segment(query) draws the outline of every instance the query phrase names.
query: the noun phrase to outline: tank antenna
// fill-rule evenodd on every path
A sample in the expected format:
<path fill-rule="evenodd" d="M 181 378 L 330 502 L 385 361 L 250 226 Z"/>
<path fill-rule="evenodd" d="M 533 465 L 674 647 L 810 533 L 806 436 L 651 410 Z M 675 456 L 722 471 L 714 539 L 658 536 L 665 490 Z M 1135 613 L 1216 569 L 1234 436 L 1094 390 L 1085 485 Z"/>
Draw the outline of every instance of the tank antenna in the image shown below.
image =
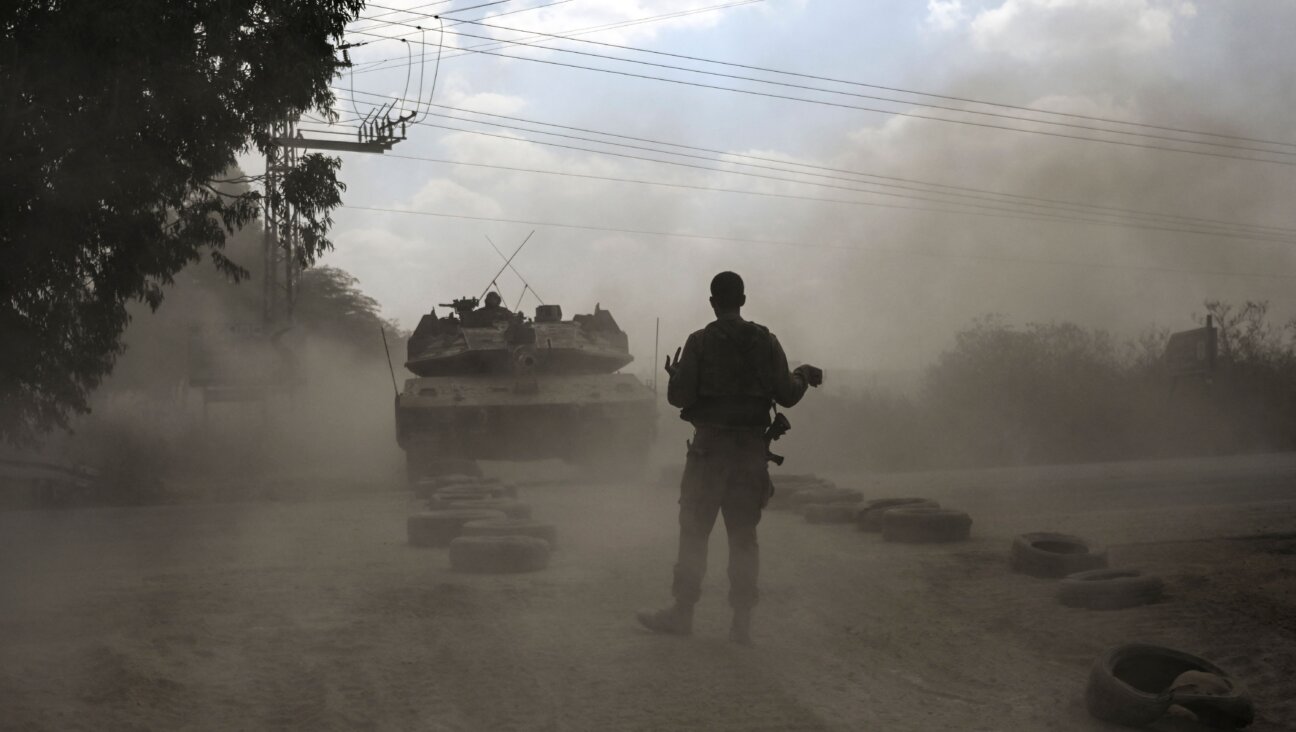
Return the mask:
<path fill-rule="evenodd" d="M 541 305 L 545 304 L 544 300 L 539 295 L 529 284 L 529 283 L 516 268 L 508 263 L 508 268 L 524 283 L 523 296 L 528 290 L 534 295 Z M 488 242 L 500 257 L 502 259 L 508 259 L 504 254 L 488 235 L 484 235 Z M 521 298 L 520 296 L 518 304 L 513 310 L 517 310 L 520 306 Z"/>
<path fill-rule="evenodd" d="M 494 284 L 503 271 L 510 266 L 513 260 L 529 240 L 536 230 L 532 230 L 511 256 L 505 262 L 505 263 L 490 281 L 490 282 L 482 292 L 478 299 L 482 298 L 489 291 L 491 284 Z"/>
<path fill-rule="evenodd" d="M 658 389 L 658 384 L 657 365 L 659 354 L 660 316 L 656 320 L 656 325 L 654 346 L 653 373 L 653 393 L 657 395 Z"/>
<path fill-rule="evenodd" d="M 399 391 L 394 374 L 394 367 L 393 367 L 387 340 L 385 334 L 385 329 L 380 323 L 380 330 L 386 355 L 394 391 L 399 398 Z"/>

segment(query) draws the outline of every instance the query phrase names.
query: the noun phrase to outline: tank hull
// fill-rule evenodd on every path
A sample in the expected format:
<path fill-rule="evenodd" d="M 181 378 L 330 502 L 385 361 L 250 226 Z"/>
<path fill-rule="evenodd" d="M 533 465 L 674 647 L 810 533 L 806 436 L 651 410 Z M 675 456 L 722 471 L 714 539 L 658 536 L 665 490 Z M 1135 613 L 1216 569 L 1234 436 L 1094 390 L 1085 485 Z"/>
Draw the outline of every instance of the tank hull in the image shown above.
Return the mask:
<path fill-rule="evenodd" d="M 443 376 L 408 379 L 396 402 L 397 439 L 406 452 L 411 480 L 434 471 L 435 464 L 458 460 L 530 460 L 556 458 L 581 463 L 633 463 L 641 460 L 655 437 L 656 411 L 655 395 L 634 376 L 626 374 L 583 374 L 530 377 L 476 376 Z"/>

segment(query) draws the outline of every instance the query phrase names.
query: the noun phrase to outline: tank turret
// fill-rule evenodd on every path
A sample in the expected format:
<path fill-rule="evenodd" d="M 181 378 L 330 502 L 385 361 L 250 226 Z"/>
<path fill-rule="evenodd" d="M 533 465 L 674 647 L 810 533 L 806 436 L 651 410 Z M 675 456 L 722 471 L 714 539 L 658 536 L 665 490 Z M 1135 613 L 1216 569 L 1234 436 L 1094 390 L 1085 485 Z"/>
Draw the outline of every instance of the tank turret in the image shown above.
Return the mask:
<path fill-rule="evenodd" d="M 511 372 L 515 350 L 533 345 L 536 359 L 535 372 L 542 375 L 612 373 L 634 361 L 628 349 L 628 339 L 609 312 L 596 306 L 593 314 L 575 316 L 570 320 L 563 320 L 560 305 L 540 305 L 532 321 L 502 308 L 473 309 L 466 304 L 477 302 L 475 298 L 464 298 L 453 301 L 454 313 L 439 319 L 433 313 L 423 318 L 408 342 L 406 367 L 415 374 L 426 377 L 441 376 L 503 375 Z"/>
<path fill-rule="evenodd" d="M 581 462 L 610 461 L 630 465 L 640 462 L 655 435 L 655 395 L 632 375 L 616 373 L 633 361 L 626 336 L 610 312 L 596 305 L 593 313 L 576 315 L 565 321 L 560 305 L 539 305 L 532 319 L 492 303 L 478 309 L 478 298 L 459 298 L 440 306 L 450 308 L 447 316 L 425 315 L 408 341 L 406 367 L 419 378 L 409 379 L 397 400 L 398 441 L 406 451 L 412 480 L 435 471 L 438 463 L 482 459 L 532 459 L 557 457 Z"/>

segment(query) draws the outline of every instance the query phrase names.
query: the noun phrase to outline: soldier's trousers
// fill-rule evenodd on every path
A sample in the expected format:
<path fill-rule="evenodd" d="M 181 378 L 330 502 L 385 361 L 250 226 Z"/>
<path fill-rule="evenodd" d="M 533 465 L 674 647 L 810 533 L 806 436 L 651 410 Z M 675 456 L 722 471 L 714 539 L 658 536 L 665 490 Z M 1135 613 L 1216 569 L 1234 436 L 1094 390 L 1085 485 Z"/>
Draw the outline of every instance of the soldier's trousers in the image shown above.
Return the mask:
<path fill-rule="evenodd" d="M 757 582 L 759 567 L 757 528 L 763 508 L 771 491 L 766 459 L 766 443 L 760 431 L 698 426 L 689 447 L 681 486 L 679 522 L 680 526 L 678 558 L 674 570 L 673 594 L 678 603 L 692 605 L 699 599 L 707 565 L 708 541 L 718 513 L 723 515 L 728 537 L 729 602 L 736 609 L 748 609 L 756 604 L 758 597 Z"/>

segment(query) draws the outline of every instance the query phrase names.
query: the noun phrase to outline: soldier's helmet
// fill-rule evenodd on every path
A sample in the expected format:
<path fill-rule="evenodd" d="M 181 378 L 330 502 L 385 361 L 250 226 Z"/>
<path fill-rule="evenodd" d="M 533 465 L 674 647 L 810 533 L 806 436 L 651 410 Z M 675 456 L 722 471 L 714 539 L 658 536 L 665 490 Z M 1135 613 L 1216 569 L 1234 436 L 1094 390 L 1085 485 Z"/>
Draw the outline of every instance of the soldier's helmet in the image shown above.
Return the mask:
<path fill-rule="evenodd" d="M 502 298 L 496 291 L 490 291 L 485 298 L 485 307 L 490 308 L 499 307 L 501 304 Z"/>

